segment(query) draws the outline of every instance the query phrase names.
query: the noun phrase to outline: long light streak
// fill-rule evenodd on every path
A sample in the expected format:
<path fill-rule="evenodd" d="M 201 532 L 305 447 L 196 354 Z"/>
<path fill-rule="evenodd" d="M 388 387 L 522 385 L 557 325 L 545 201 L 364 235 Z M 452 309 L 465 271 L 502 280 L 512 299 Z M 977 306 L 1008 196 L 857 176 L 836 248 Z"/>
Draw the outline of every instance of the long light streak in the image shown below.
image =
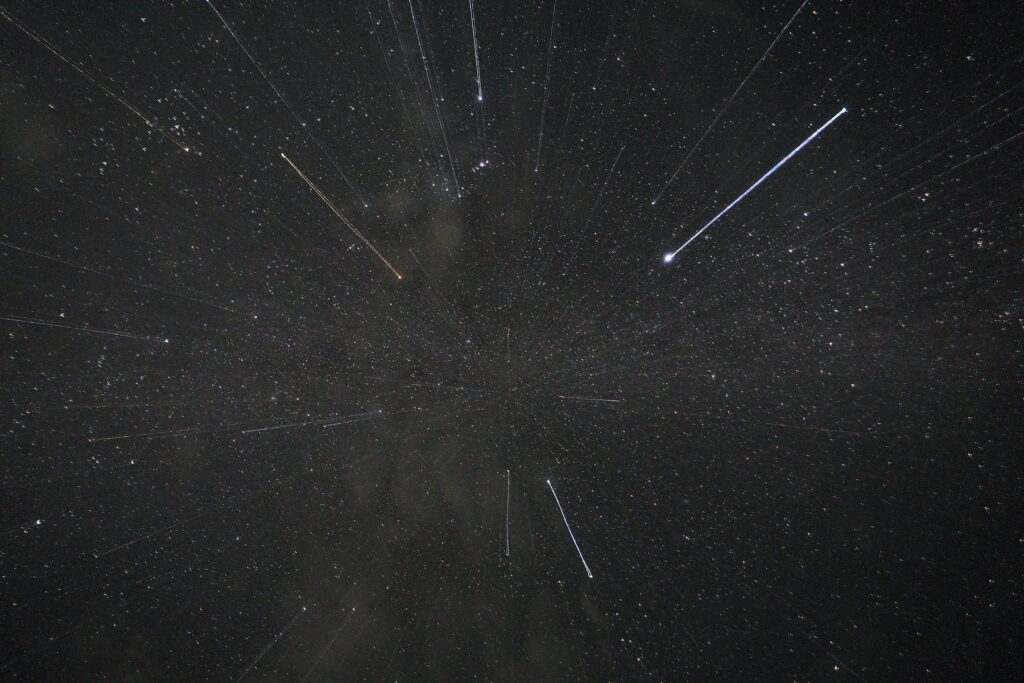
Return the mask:
<path fill-rule="evenodd" d="M 666 253 L 663 258 L 665 263 L 671 262 L 679 252 L 683 250 L 706 230 L 748 195 L 777 170 L 799 152 L 840 117 L 849 111 L 844 107 L 782 159 L 706 224 L 681 246 L 673 252 Z"/>

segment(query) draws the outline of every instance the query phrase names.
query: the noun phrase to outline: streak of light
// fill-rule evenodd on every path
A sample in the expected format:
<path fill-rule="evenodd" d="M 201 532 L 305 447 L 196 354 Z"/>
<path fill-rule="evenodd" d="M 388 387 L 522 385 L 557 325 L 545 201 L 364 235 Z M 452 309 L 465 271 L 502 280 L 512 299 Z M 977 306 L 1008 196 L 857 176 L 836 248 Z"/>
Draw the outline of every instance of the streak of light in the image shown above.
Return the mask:
<path fill-rule="evenodd" d="M 282 152 L 281 156 L 321 199 L 342 222 L 388 267 L 400 281 L 403 277 L 366 238 L 354 225 L 348 218 L 344 216 L 314 183 Z"/>
<path fill-rule="evenodd" d="M 849 111 L 844 107 L 795 148 L 728 205 L 675 251 L 664 254 L 664 263 L 670 263 L 678 253 L 684 249 L 712 225 L 755 189 L 764 181 L 799 152 L 840 117 Z"/>
<path fill-rule="evenodd" d="M 788 31 L 790 27 L 810 0 L 805 0 L 800 6 L 775 38 L 761 57 L 721 108 L 714 119 L 695 144 L 686 155 L 659 194 L 651 201 L 651 205 L 655 205 L 661 198 L 711 131 L 731 105 L 745 85 L 766 59 L 779 41 Z"/>
<path fill-rule="evenodd" d="M 426 152 L 422 145 L 418 135 L 415 132 L 415 127 L 412 117 L 409 112 L 402 90 L 393 74 L 388 56 L 381 36 L 381 32 L 378 28 L 378 22 L 370 10 L 368 4 L 366 7 L 371 26 L 371 30 L 377 42 L 382 55 L 389 78 L 397 95 L 410 130 L 412 138 L 416 145 L 418 152 L 420 161 L 425 162 L 427 158 Z"/>
<path fill-rule="evenodd" d="M 59 52 L 50 42 L 27 27 L 5 9 L 0 8 L 0 15 L 38 44 L 46 49 L 62 61 L 74 69 L 91 83 L 99 88 L 146 123 L 149 127 L 157 131 L 164 137 L 185 152 L 190 152 L 190 148 L 184 145 L 147 117 L 139 110 L 94 77 L 81 66 Z"/>
<path fill-rule="evenodd" d="M 481 78 L 478 41 L 477 37 L 475 15 L 473 0 L 469 0 L 469 5 L 471 21 L 471 27 L 474 52 L 476 75 L 476 79 L 478 88 L 477 101 L 482 103 L 483 97 Z"/>
<path fill-rule="evenodd" d="M 80 629 L 88 624 L 90 620 L 87 618 L 81 621 L 76 625 L 52 635 L 43 643 L 20 654 L 0 665 L 0 672 L 4 671 L 14 664 L 22 660 L 32 654 L 34 654 L 60 640 L 65 636 Z"/>
<path fill-rule="evenodd" d="M 556 24 L 557 0 L 553 4 L 552 16 L 549 34 L 548 57 L 546 69 L 544 88 L 544 93 L 541 116 L 538 135 L 538 140 L 535 164 L 535 173 L 539 171 L 546 111 L 549 95 L 549 88 L 551 68 L 554 46 L 554 37 Z"/>
<path fill-rule="evenodd" d="M 412 0 L 408 0 L 412 21 L 424 68 L 426 78 L 432 101 L 442 134 L 446 149 L 457 197 L 462 198 L 461 188 L 456 171 L 454 157 L 452 153 L 443 119 L 440 110 L 435 90 L 431 76 L 430 68 L 413 5 Z"/>
<path fill-rule="evenodd" d="M 188 525 L 218 510 L 230 509 L 241 505 L 259 496 L 275 490 L 302 477 L 308 476 L 316 471 L 316 468 L 303 469 L 297 472 L 282 478 L 267 486 L 240 497 L 233 497 L 187 518 L 171 523 L 134 539 L 103 551 L 93 551 L 93 558 L 98 559 L 171 531 Z"/>
<path fill-rule="evenodd" d="M 876 205 L 872 205 L 828 230 L 800 244 L 788 249 L 789 253 L 802 249 L 869 213 L 893 202 L 917 190 L 923 186 L 949 174 L 961 167 L 986 156 L 993 152 L 997 151 L 1006 145 L 1024 136 L 1024 130 L 1003 140 L 980 152 L 975 154 L 943 171 L 903 191 Z"/>
<path fill-rule="evenodd" d="M 306 123 L 298 114 L 271 79 L 250 50 L 231 25 L 221 13 L 211 0 L 207 0 L 207 3 L 215 13 L 232 37 L 274 92 L 278 99 L 286 108 L 296 122 L 324 155 L 365 208 L 369 205 L 341 169 L 339 165 L 326 150 L 320 141 L 308 128 Z"/>
<path fill-rule="evenodd" d="M 180 436 L 200 431 L 198 427 L 191 427 L 189 428 L 161 431 L 155 431 L 143 433 L 138 433 L 101 437 L 91 437 L 86 440 L 90 443 L 94 443 L 132 438 L 151 437 L 169 437 Z"/>
<path fill-rule="evenodd" d="M 589 578 L 593 578 L 592 572 L 586 562 L 569 524 L 565 514 L 556 493 L 550 480 L 546 480 L 547 483 L 553 495 L 566 527 L 573 542 L 577 550 L 587 574 Z"/>
<path fill-rule="evenodd" d="M 343 416 L 335 416 L 279 425 L 275 425 L 246 429 L 241 431 L 242 434 L 256 433 L 280 429 L 312 425 L 318 425 L 326 428 L 335 426 L 356 420 L 352 418 L 366 418 L 381 415 L 383 411 L 377 410 L 369 412 Z"/>
<path fill-rule="evenodd" d="M 476 29 L 475 10 L 473 0 L 469 0 L 469 4 L 474 53 L 476 76 L 478 91 L 476 99 L 479 115 L 479 122 L 481 137 L 481 159 L 476 168 L 479 169 L 485 168 L 488 164 L 488 150 L 486 113 L 484 106 L 484 98 L 482 90 L 482 81 L 480 67 L 479 46 Z"/>
<path fill-rule="evenodd" d="M 38 325 L 104 335 L 118 337 L 134 339 L 159 343 L 169 344 L 169 339 L 116 331 L 103 330 L 86 327 L 67 325 L 50 321 L 46 321 L 28 318 L 5 316 L 0 316 L 0 320 L 4 320 L 17 323 Z"/>
<path fill-rule="evenodd" d="M 238 683 L 248 675 L 274 646 L 298 621 L 308 610 L 304 605 L 297 613 L 261 652 L 257 658 L 245 669 L 239 677 L 235 679 L 234 683 Z"/>
<path fill-rule="evenodd" d="M 596 402 L 619 403 L 623 401 L 620 399 L 611 399 L 587 397 L 583 397 L 566 395 L 559 395 L 559 399 L 567 400 L 590 401 Z"/>
<path fill-rule="evenodd" d="M 405 48 L 394 7 L 391 0 L 386 0 L 395 35 L 395 39 L 399 46 L 402 57 L 403 64 L 410 83 L 415 89 L 416 85 L 416 80 L 409 62 L 408 52 Z M 434 155 L 437 157 L 440 169 L 440 173 L 444 175 L 443 162 L 444 155 L 440 151 L 432 128 L 426 127 L 427 136 Z M 421 113 L 422 115 L 422 107 L 419 107 Z"/>
<path fill-rule="evenodd" d="M 593 206 L 583 227 L 584 232 L 585 231 L 592 219 L 602 198 L 607 186 L 613 175 L 625 146 L 624 144 L 620 149 L 598 194 Z"/>
<path fill-rule="evenodd" d="M 44 520 L 40 519 L 36 519 L 4 531 L 0 531 L 0 536 L 6 536 L 20 532 L 27 533 L 31 528 L 42 526 Z"/>
<path fill-rule="evenodd" d="M 0 246 L 16 251 L 48 260 L 85 272 L 118 281 L 126 282 L 134 286 L 146 289 L 208 306 L 241 316 L 249 317 L 249 315 L 218 304 L 139 282 L 131 279 L 123 278 L 118 278 L 104 271 L 29 249 L 4 241 L 0 241 Z"/>
<path fill-rule="evenodd" d="M 333 646 L 338 637 L 355 612 L 355 608 L 352 608 L 351 611 L 347 611 L 345 616 L 334 633 L 331 639 L 323 649 L 303 678 L 301 679 L 300 683 L 305 683 L 316 670 L 327 653 Z"/>
<path fill-rule="evenodd" d="M 506 470 L 507 478 L 507 486 L 506 509 L 506 556 L 510 556 L 510 470 Z"/>
<path fill-rule="evenodd" d="M 284 424 L 274 424 L 240 430 L 242 434 L 254 433 L 301 426 L 316 425 L 326 428 L 337 426 L 381 415 L 383 411 L 378 410 L 370 412 L 341 416 L 333 416 Z M 168 430 L 125 434 L 100 437 L 90 437 L 86 440 L 90 443 L 94 443 L 135 438 L 160 438 L 192 435 L 202 431 L 200 427 L 191 427 Z M 220 427 L 232 426 L 228 423 Z"/>

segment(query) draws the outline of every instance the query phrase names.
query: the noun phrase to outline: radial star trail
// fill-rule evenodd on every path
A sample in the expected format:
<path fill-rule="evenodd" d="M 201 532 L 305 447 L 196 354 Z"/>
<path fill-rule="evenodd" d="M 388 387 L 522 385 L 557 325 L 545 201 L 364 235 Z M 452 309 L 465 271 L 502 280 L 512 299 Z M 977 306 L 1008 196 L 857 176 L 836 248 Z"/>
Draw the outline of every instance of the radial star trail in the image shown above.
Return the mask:
<path fill-rule="evenodd" d="M 0 247 L 45 259 L 72 268 L 88 273 L 113 280 L 127 283 L 132 286 L 154 291 L 165 295 L 197 303 L 237 315 L 247 317 L 253 316 L 219 304 L 140 282 L 126 278 L 118 278 L 104 271 L 64 259 L 55 257 L 42 252 L 36 251 L 0 240 Z"/>
<path fill-rule="evenodd" d="M 90 443 L 94 443 L 135 438 L 155 438 L 180 436 L 195 433 L 199 431 L 199 427 L 191 427 L 180 429 L 129 434 L 101 437 L 90 437 L 86 440 Z"/>
<path fill-rule="evenodd" d="M 556 493 L 550 480 L 546 480 L 549 487 L 553 495 L 566 527 L 579 555 L 587 574 L 589 578 L 593 578 L 592 573 L 584 558 L 581 550 L 572 531 Z"/>
<path fill-rule="evenodd" d="M 342 222 L 389 268 L 400 281 L 402 276 L 352 223 L 349 219 L 340 212 L 335 206 L 313 182 L 282 152 L 281 156 L 321 199 Z"/>
<path fill-rule="evenodd" d="M 664 260 L 667 264 L 672 261 L 678 253 L 684 249 L 707 229 L 755 189 L 764 181 L 833 123 L 841 116 L 849 111 L 844 107 L 775 165 L 699 230 L 678 249 L 664 255 Z"/>
<path fill-rule="evenodd" d="M 548 57 L 545 76 L 543 101 L 538 136 L 538 140 L 535 164 L 535 173 L 539 172 L 540 160 L 541 155 L 546 112 L 548 101 L 550 77 L 554 46 L 554 39 L 556 23 L 557 4 L 557 0 L 554 0 L 549 36 Z"/>
<path fill-rule="evenodd" d="M 687 154 L 660 192 L 651 202 L 653 206 L 660 200 L 668 188 L 674 181 L 679 174 L 710 132 L 728 109 L 739 93 L 769 55 L 781 38 L 786 34 L 790 27 L 810 0 L 804 0 L 797 10 L 771 43 L 767 49 L 728 99 L 710 124 Z"/>
<path fill-rule="evenodd" d="M 590 401 L 595 402 L 618 403 L 622 401 L 621 399 L 612 399 L 600 398 L 586 397 L 563 395 L 559 395 L 559 398 L 565 400 Z"/>
<path fill-rule="evenodd" d="M 476 80 L 478 88 L 477 99 L 476 97 L 478 107 L 481 137 L 481 159 L 477 168 L 484 168 L 487 164 L 488 149 L 486 126 L 486 116 L 483 101 L 482 82 L 480 68 L 479 47 L 476 29 L 476 25 L 475 12 L 473 0 L 469 0 L 469 7 L 470 13 L 476 75 Z"/>
<path fill-rule="evenodd" d="M 260 653 L 258 657 L 246 668 L 239 677 L 235 679 L 234 683 L 238 683 L 247 676 L 274 646 L 298 621 L 306 612 L 307 608 L 304 605 L 299 611 L 277 635 Z"/>
<path fill-rule="evenodd" d="M 157 131 L 164 137 L 176 145 L 184 152 L 190 152 L 190 148 L 181 143 L 156 124 L 130 103 L 99 81 L 82 67 L 62 54 L 48 41 L 34 32 L 9 13 L 4 8 L 0 8 L 0 15 L 38 44 L 42 46 L 61 60 L 70 66 L 94 85 L 99 88 L 142 120 L 151 128 Z"/>
<path fill-rule="evenodd" d="M 469 5 L 471 21 L 471 26 L 476 74 L 476 80 L 478 88 L 477 100 L 482 103 L 483 99 L 480 66 L 478 41 L 477 36 L 475 14 L 473 0 L 469 0 Z"/>
<path fill-rule="evenodd" d="M 622 145 L 617 155 L 596 198 L 593 206 L 583 227 L 584 232 L 592 220 L 600 202 L 617 166 L 626 145 Z"/>
<path fill-rule="evenodd" d="M 382 415 L 380 410 L 343 416 L 335 416 L 285 424 L 246 429 L 241 431 L 242 434 L 248 434 L 302 426 L 315 425 L 319 425 L 325 427 L 332 427 L 366 418 Z"/>
<path fill-rule="evenodd" d="M 412 21 L 424 68 L 426 78 L 432 101 L 445 145 L 457 197 L 463 197 L 455 165 L 455 160 L 451 150 L 446 128 L 438 103 L 437 97 L 432 78 L 430 68 L 412 1 L 408 0 Z"/>
<path fill-rule="evenodd" d="M 231 25 L 221 13 L 211 0 L 207 0 L 207 3 L 215 13 L 232 37 L 274 92 L 278 99 L 286 108 L 296 122 L 320 151 L 355 195 L 364 208 L 369 206 L 368 202 L 361 195 L 342 170 L 340 166 L 326 150 L 321 142 L 309 129 L 306 123 L 284 96 L 268 75 L 256 58 Z"/>
<path fill-rule="evenodd" d="M 75 326 L 49 321 L 28 318 L 7 316 L 0 316 L 0 320 L 23 324 L 30 324 L 90 333 L 116 337 L 133 339 L 158 343 L 169 344 L 169 339 L 117 331 L 104 330 L 86 327 Z"/>

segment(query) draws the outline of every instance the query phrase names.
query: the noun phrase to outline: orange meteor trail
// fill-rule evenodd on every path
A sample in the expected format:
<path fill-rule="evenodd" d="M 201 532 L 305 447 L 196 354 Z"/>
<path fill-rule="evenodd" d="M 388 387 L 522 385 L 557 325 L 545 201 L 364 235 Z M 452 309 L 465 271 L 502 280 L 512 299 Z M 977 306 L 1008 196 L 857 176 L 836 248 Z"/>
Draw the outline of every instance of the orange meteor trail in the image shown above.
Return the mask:
<path fill-rule="evenodd" d="M 323 201 L 342 222 L 358 237 L 363 241 L 366 245 L 396 276 L 400 281 L 403 277 L 363 235 L 348 218 L 343 215 L 314 183 L 282 152 L 281 156 Z"/>
<path fill-rule="evenodd" d="M 48 41 L 31 30 L 4 9 L 0 7 L 0 15 L 33 40 L 70 66 L 92 83 L 144 121 L 149 127 L 154 129 L 185 152 L 190 152 L 190 148 L 182 144 L 143 114 L 131 104 L 95 78 L 83 68 L 62 54 Z"/>

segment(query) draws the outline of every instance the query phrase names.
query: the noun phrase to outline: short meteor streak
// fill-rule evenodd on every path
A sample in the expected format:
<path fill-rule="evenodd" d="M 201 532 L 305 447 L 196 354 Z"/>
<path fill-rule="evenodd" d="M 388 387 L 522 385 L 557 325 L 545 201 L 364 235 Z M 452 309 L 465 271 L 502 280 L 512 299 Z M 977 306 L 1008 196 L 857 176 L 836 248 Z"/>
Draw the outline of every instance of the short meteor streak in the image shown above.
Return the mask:
<path fill-rule="evenodd" d="M 550 480 L 546 480 L 549 487 L 553 495 L 567 529 L 580 557 L 587 574 L 589 578 L 593 578 L 591 571 L 583 556 L 579 546 L 571 529 L 565 514 Z"/>
<path fill-rule="evenodd" d="M 135 334 L 125 332 L 104 330 L 62 324 L 56 322 L 27 318 L 4 316 L 0 316 L 0 320 L 23 324 L 30 324 L 77 331 L 116 337 L 126 338 L 165 344 L 169 344 L 169 339 Z"/>
<path fill-rule="evenodd" d="M 304 605 L 295 616 L 291 620 L 262 651 L 259 655 L 233 683 L 237 683 L 246 677 L 287 632 L 292 629 L 303 615 L 308 611 Z"/>
<path fill-rule="evenodd" d="M 507 469 L 507 486 L 506 509 L 506 556 L 510 556 L 510 542 L 509 538 L 510 518 L 510 471 Z"/>
<path fill-rule="evenodd" d="M 538 141 L 535 165 L 535 173 L 539 171 L 547 104 L 549 96 L 549 86 L 551 74 L 551 65 L 554 47 L 554 38 L 556 25 L 557 7 L 557 0 L 554 0 L 549 38 L 548 55 L 544 86 L 544 95 L 541 115 L 538 136 Z"/>
<path fill-rule="evenodd" d="M 155 438 L 183 436 L 193 434 L 199 431 L 199 427 L 192 427 L 188 428 L 162 431 L 154 431 L 143 433 L 138 433 L 100 437 L 91 437 L 86 440 L 90 443 L 94 443 L 133 438 Z"/>
<path fill-rule="evenodd" d="M 782 37 L 786 33 L 810 0 L 804 0 L 799 7 L 753 67 L 725 103 L 711 123 L 687 154 L 661 191 L 650 203 L 655 206 L 703 142 L 707 136 L 723 116 L 742 89 L 767 58 Z"/>
<path fill-rule="evenodd" d="M 304 421 L 245 429 L 240 432 L 243 434 L 248 434 L 290 428 L 313 425 L 321 426 L 327 428 L 374 417 L 383 413 L 379 410 L 369 412 L 342 416 L 334 416 Z"/>
<path fill-rule="evenodd" d="M 403 277 L 366 238 L 354 225 L 348 218 L 344 216 L 314 183 L 282 152 L 281 156 L 345 225 L 392 271 L 400 281 Z"/>
<path fill-rule="evenodd" d="M 665 263 L 670 263 L 680 251 L 684 249 L 712 225 L 761 184 L 766 179 L 798 153 L 807 145 L 848 111 L 844 106 L 843 108 L 776 164 L 766 173 L 735 199 L 699 230 L 679 248 L 673 252 L 666 253 L 663 258 Z"/>
<path fill-rule="evenodd" d="M 559 395 L 559 398 L 565 400 L 588 401 L 593 402 L 614 403 L 618 403 L 622 402 L 622 399 L 611 399 L 588 397 L 573 396 L 563 395 Z"/>
<path fill-rule="evenodd" d="M 62 54 L 46 39 L 35 33 L 4 9 L 0 7 L 0 15 L 38 44 L 45 48 L 59 59 L 74 69 L 85 78 L 138 117 L 150 127 L 158 132 L 185 152 L 190 152 L 190 148 L 181 143 L 156 124 L 135 107 L 94 77 L 82 67 Z"/>

